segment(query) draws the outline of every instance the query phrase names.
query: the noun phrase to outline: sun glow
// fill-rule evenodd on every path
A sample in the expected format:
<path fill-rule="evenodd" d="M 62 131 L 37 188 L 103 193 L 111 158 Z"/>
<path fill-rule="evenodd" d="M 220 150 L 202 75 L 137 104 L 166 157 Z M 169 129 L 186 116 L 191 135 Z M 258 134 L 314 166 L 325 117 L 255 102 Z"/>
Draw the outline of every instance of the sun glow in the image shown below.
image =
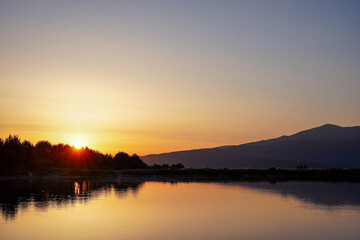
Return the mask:
<path fill-rule="evenodd" d="M 77 142 L 74 142 L 73 146 L 77 149 L 79 149 L 83 147 L 84 147 L 83 143 L 79 141 L 75 141 Z"/>

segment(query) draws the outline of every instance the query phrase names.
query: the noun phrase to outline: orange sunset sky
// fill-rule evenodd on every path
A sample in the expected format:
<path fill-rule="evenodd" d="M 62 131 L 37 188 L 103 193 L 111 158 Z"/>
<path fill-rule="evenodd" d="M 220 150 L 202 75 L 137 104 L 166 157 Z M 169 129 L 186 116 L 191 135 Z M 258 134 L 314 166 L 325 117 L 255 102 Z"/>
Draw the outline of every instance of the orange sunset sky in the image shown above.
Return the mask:
<path fill-rule="evenodd" d="M 0 137 L 5 138 L 10 134 L 16 134 L 35 143 L 40 140 L 48 140 L 53 143 L 81 143 L 91 148 L 113 154 L 120 150 L 141 155 L 179 150 L 235 144 L 276 137 L 327 123 L 349 126 L 360 125 L 360 46 L 360 15 L 356 13 L 356 9 L 345 4 L 340 7 L 331 1 L 328 5 L 295 1 L 282 4 L 266 1 L 209 1 L 205 3 L 187 1 L 100 1 L 87 1 L 86 5 L 80 0 L 67 5 L 62 1 L 1 1 L 0 9 Z"/>

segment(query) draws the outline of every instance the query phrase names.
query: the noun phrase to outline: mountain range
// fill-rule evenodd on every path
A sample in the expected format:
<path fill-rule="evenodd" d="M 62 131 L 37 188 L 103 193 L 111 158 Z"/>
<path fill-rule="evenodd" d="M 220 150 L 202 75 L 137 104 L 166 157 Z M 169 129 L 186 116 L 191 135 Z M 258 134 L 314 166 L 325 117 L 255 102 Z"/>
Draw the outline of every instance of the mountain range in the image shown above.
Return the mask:
<path fill-rule="evenodd" d="M 158 154 L 153 154 L 140 157 L 148 164 L 171 164 L 182 163 L 185 167 L 200 168 L 268 168 L 272 167 L 285 168 L 295 168 L 299 165 L 306 165 L 311 168 L 327 167 L 360 168 L 360 126 L 348 127 L 343 127 L 330 124 L 326 124 L 321 126 L 299 132 L 289 136 L 282 136 L 277 138 L 248 143 L 239 145 L 215 147 L 216 148 L 199 149 Z"/>

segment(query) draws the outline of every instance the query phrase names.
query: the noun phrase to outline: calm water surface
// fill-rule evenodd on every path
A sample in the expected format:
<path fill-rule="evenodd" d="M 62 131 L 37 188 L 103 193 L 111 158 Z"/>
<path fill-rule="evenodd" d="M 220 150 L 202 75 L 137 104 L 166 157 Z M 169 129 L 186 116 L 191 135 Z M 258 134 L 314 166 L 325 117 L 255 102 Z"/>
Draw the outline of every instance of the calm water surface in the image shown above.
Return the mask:
<path fill-rule="evenodd" d="M 52 181 L 0 181 L 0 202 L 1 208 L 0 239 L 151 239 L 327 239 L 360 239 L 360 184 L 342 183 L 307 183 L 293 182 L 272 184 L 268 183 L 220 182 L 177 182 L 105 181 L 62 180 Z"/>

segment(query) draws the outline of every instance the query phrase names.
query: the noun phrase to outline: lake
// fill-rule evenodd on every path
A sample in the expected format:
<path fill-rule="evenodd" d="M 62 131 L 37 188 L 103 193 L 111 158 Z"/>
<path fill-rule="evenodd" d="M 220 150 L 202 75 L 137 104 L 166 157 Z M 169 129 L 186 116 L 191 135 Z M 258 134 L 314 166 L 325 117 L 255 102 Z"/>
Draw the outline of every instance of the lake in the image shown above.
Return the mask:
<path fill-rule="evenodd" d="M 295 182 L 270 183 L 266 182 L 173 182 L 109 180 L 81 180 L 0 180 L 0 202 L 1 208 L 0 239 L 98 239 L 258 239 L 360 239 L 360 184 L 351 183 Z"/>

